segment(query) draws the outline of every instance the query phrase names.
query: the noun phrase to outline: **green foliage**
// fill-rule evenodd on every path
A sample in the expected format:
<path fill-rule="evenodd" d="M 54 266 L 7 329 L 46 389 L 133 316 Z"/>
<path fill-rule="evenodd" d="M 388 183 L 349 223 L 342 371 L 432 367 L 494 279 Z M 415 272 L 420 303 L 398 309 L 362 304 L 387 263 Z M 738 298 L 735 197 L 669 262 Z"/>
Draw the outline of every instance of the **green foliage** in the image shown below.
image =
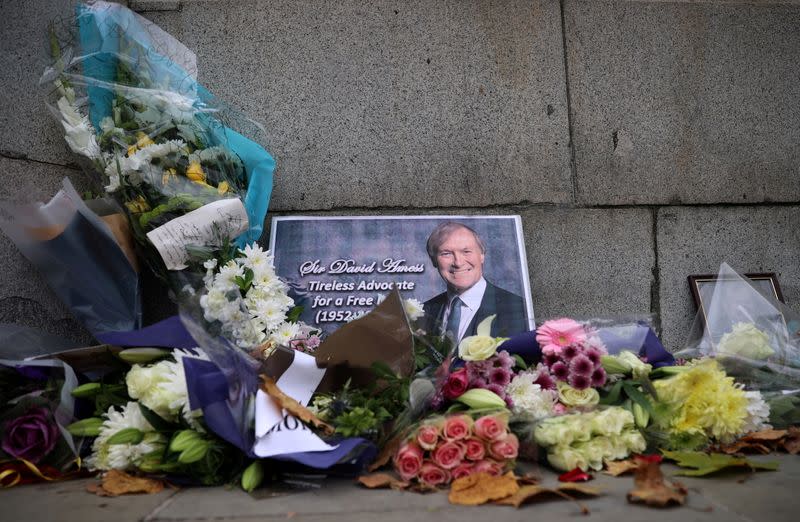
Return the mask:
<path fill-rule="evenodd" d="M 717 453 L 708 454 L 703 452 L 696 452 L 662 451 L 665 457 L 676 462 L 677 465 L 683 468 L 688 468 L 677 473 L 678 475 L 693 476 L 704 476 L 724 470 L 735 468 L 744 468 L 750 471 L 764 470 L 773 471 L 778 469 L 778 462 L 760 462 L 736 456 Z"/>

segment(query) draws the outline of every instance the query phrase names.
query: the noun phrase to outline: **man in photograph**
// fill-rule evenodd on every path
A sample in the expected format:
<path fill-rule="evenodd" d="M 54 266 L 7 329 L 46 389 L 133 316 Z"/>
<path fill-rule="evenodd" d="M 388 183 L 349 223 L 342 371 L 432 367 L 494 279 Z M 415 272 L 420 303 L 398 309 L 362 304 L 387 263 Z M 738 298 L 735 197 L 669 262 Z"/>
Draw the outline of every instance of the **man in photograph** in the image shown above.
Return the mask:
<path fill-rule="evenodd" d="M 430 235 L 427 242 L 427 253 L 447 286 L 447 290 L 424 303 L 423 329 L 428 333 L 450 335 L 457 343 L 466 336 L 476 335 L 477 325 L 488 316 L 496 315 L 491 328 L 491 336 L 509 336 L 528 330 L 524 300 L 519 296 L 494 285 L 482 276 L 486 250 L 483 241 L 473 229 L 461 223 L 446 222 L 437 226 Z"/>

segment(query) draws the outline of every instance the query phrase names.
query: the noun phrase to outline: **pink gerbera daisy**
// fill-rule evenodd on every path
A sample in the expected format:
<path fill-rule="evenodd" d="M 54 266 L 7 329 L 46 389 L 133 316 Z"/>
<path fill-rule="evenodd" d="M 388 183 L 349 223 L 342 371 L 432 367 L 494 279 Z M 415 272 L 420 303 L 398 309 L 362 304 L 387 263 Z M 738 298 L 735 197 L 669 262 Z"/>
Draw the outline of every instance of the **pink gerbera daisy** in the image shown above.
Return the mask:
<path fill-rule="evenodd" d="M 582 325 L 571 319 L 565 318 L 547 321 L 537 330 L 536 339 L 544 353 L 552 352 L 559 353 L 566 346 L 582 342 L 586 339 L 586 333 Z"/>

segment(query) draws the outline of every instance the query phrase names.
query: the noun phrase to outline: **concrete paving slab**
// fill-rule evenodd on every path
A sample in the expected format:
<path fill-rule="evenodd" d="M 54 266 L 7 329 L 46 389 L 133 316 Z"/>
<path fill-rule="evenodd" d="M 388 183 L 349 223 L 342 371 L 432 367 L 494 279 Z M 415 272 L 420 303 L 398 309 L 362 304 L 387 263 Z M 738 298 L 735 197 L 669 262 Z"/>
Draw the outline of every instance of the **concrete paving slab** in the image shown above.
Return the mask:
<path fill-rule="evenodd" d="M 787 303 L 795 310 L 800 302 L 800 266 L 797 261 L 800 257 L 800 206 L 738 206 L 734 207 L 666 207 L 659 210 L 657 216 L 660 311 L 664 327 L 662 339 L 669 350 L 683 347 L 696 313 L 687 280 L 687 275 L 717 273 L 722 262 L 726 262 L 740 273 L 775 272 Z"/>
<path fill-rule="evenodd" d="M 91 335 L 74 319 L 69 311 L 50 289 L 38 270 L 20 253 L 8 237 L 0 232 L 0 263 L 3 267 L 3 276 L 0 280 L 0 322 L 15 323 L 38 328 L 54 334 L 63 336 L 80 344 L 91 344 Z M 61 189 L 61 182 L 64 177 L 69 177 L 78 191 L 86 189 L 86 180 L 80 172 L 61 167 L 23 160 L 13 160 L 0 157 L 0 168 L 5 180 L 0 186 L 0 200 L 18 202 L 47 202 Z"/>
<path fill-rule="evenodd" d="M 110 498 L 97 496 L 86 491 L 86 485 L 97 481 L 93 479 L 83 479 L 55 483 L 20 486 L 10 489 L 0 489 L 0 505 L 2 505 L 3 519 L 18 522 L 66 521 L 95 522 L 105 522 L 111 520 L 118 522 L 132 522 L 142 520 L 167 499 L 177 492 L 169 489 L 154 495 L 135 495 Z"/>
<path fill-rule="evenodd" d="M 419 494 L 386 490 L 366 490 L 345 479 L 329 479 L 317 490 L 282 497 L 254 498 L 233 487 L 193 488 L 151 496 L 99 498 L 84 491 L 90 480 L 21 487 L 0 491 L 4 512 L 13 516 L 15 521 L 22 522 L 47 519 L 43 514 L 56 514 L 58 520 L 71 521 L 115 520 L 184 521 L 233 520 L 240 522 L 277 519 L 351 521 L 355 522 L 381 520 L 389 522 L 431 518 L 448 522 L 490 517 L 494 520 L 509 521 L 532 517 L 554 519 L 580 517 L 580 507 L 572 502 L 557 500 L 543 501 L 525 506 L 519 510 L 505 506 L 464 507 L 449 505 L 446 493 Z M 793 521 L 798 504 L 794 489 L 800 474 L 800 460 L 794 455 L 769 455 L 752 458 L 778 461 L 781 469 L 776 472 L 734 472 L 703 478 L 675 477 L 678 468 L 669 464 L 662 465 L 666 478 L 683 482 L 689 489 L 686 506 L 663 509 L 654 509 L 626 503 L 626 495 L 633 485 L 632 476 L 611 477 L 598 473 L 589 485 L 603 490 L 603 496 L 581 501 L 589 510 L 593 521 L 665 522 L 686 520 L 743 522 L 756 520 Z M 537 470 L 545 487 L 557 486 L 557 473 L 544 467 Z"/>
<path fill-rule="evenodd" d="M 277 157 L 278 166 L 272 208 L 278 210 L 384 207 L 480 206 L 524 202 L 567 202 L 572 200 L 560 12 L 557 0 L 496 3 L 418 0 L 409 2 L 346 0 L 335 5 L 286 0 L 239 2 L 234 10 L 224 1 L 185 2 L 180 12 L 144 13 L 197 53 L 201 83 L 266 125 L 268 149 Z"/>
<path fill-rule="evenodd" d="M 539 208 L 521 212 L 528 258 L 534 308 L 537 324 L 546 319 L 566 315 L 577 317 L 608 317 L 633 314 L 649 314 L 651 289 L 655 260 L 653 248 L 652 213 L 646 209 L 590 209 Z"/>
<path fill-rule="evenodd" d="M 49 62 L 48 24 L 52 22 L 59 23 L 72 14 L 73 0 L 42 0 L 34 2 L 23 0 L 0 1 L 0 86 L 0 151 L 11 152 L 39 160 L 63 165 L 73 160 L 63 138 L 63 131 L 58 123 L 48 111 L 45 102 L 46 89 L 38 86 L 39 80 Z"/>
<path fill-rule="evenodd" d="M 796 68 L 800 45 L 800 6 L 768 3 L 687 3 L 566 0 L 564 13 L 571 120 L 575 150 L 577 200 L 586 204 L 653 204 L 794 201 L 800 200 L 800 150 L 796 145 L 800 137 L 800 69 Z"/>

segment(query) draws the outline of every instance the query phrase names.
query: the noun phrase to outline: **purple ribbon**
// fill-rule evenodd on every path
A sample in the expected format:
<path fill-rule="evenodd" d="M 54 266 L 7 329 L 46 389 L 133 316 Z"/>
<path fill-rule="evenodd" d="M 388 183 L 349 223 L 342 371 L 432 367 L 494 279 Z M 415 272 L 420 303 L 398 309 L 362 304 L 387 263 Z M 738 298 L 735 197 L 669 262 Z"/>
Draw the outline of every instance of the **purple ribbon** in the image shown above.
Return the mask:
<path fill-rule="evenodd" d="M 175 348 L 193 348 L 198 346 L 197 342 L 193 339 L 183 325 L 179 316 L 176 315 L 141 329 L 123 332 L 109 332 L 97 335 L 96 338 L 103 343 L 121 347 L 144 346 Z"/>
<path fill-rule="evenodd" d="M 648 330 L 643 340 L 632 345 L 630 339 L 617 336 L 608 332 L 601 331 L 601 337 L 611 353 L 617 353 L 624 348 L 638 349 L 638 356 L 646 358 L 647 362 L 655 368 L 674 365 L 676 359 L 667 351 L 651 328 L 644 326 L 639 326 Z M 498 349 L 504 350 L 513 355 L 518 355 L 530 364 L 539 362 L 541 358 L 541 350 L 536 338 L 536 331 L 519 333 L 500 345 Z"/>
<path fill-rule="evenodd" d="M 250 457 L 255 458 L 252 449 L 254 438 L 252 428 L 237 421 L 231 406 L 228 401 L 229 397 L 228 381 L 222 371 L 212 362 L 188 357 L 183 359 L 190 405 L 192 409 L 202 408 L 207 426 L 216 434 L 238 448 Z M 316 469 L 328 469 L 334 472 L 352 474 L 360 471 L 377 455 L 377 449 L 373 443 L 361 438 L 347 438 L 338 441 L 338 446 L 334 450 L 319 452 L 300 452 L 275 456 L 276 460 L 295 462 Z"/>

